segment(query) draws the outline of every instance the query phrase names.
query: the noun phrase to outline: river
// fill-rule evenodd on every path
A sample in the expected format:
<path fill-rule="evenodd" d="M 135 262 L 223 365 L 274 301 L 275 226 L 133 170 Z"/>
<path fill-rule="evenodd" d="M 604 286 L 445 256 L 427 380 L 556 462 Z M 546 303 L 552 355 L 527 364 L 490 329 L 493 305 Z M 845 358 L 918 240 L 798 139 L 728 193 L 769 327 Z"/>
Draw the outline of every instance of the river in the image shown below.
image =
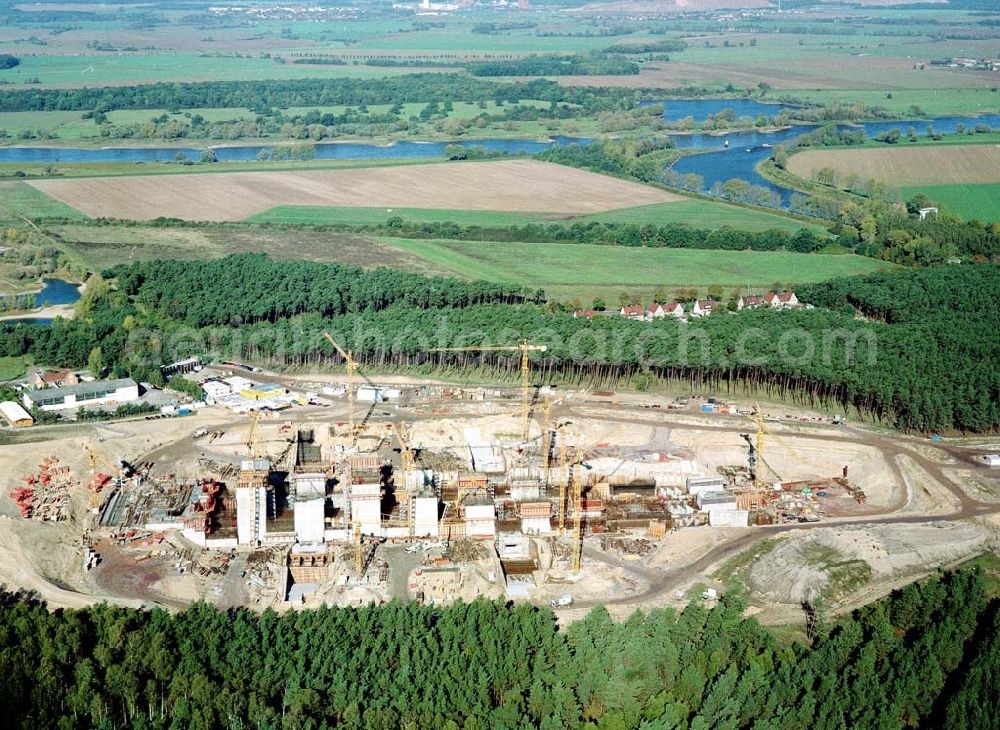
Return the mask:
<path fill-rule="evenodd" d="M 696 173 L 702 176 L 705 189 L 732 178 L 740 178 L 777 192 L 786 205 L 791 192 L 764 179 L 755 171 L 756 164 L 771 155 L 771 147 L 815 129 L 817 125 L 799 125 L 789 128 L 763 131 L 755 130 L 720 133 L 672 134 L 679 149 L 705 149 L 706 153 L 684 156 L 672 166 L 679 173 Z M 317 143 L 316 159 L 367 159 L 441 157 L 447 144 L 457 143 L 468 146 L 481 146 L 490 151 L 513 154 L 538 152 L 559 144 L 591 144 L 592 138 L 556 136 L 546 140 L 500 139 L 464 139 L 447 142 L 402 141 L 386 145 L 352 142 Z M 0 148 L 0 162 L 39 162 L 43 163 L 76 162 L 150 162 L 200 159 L 201 149 L 192 147 L 121 147 L 87 148 L 13 146 Z M 689 116 L 699 122 L 730 107 L 740 116 L 773 115 L 790 106 L 743 99 L 681 99 L 643 102 L 648 105 L 663 103 L 665 118 L 673 121 Z M 862 128 L 870 138 L 895 127 L 904 133 L 911 125 L 919 135 L 925 135 L 929 126 L 942 133 L 953 133 L 960 122 L 970 128 L 980 123 L 1000 128 L 1000 113 L 978 117 L 951 116 L 919 121 L 905 120 L 866 122 L 855 125 L 838 125 L 839 129 Z M 219 161 L 255 161 L 261 151 L 273 149 L 274 145 L 224 145 L 212 147 Z"/>

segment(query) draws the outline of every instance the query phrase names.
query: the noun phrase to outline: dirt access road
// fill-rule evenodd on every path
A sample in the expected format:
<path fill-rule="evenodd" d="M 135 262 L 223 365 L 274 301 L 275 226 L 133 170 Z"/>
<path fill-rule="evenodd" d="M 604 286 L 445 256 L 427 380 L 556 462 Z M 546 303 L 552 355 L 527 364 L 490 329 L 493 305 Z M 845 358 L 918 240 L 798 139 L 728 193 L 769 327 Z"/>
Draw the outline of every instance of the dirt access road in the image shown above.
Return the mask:
<path fill-rule="evenodd" d="M 900 436 L 889 438 L 858 427 L 844 427 L 844 436 L 808 432 L 822 429 L 808 424 L 796 424 L 802 426 L 810 438 L 839 443 L 862 444 L 879 450 L 898 478 L 902 478 L 896 457 L 902 455 L 911 459 L 951 493 L 960 505 L 959 509 L 947 515 L 895 515 L 909 503 L 906 496 L 878 514 L 850 521 L 855 524 L 924 524 L 947 520 L 963 520 L 1000 512 L 1000 504 L 978 501 L 968 496 L 962 488 L 943 472 L 947 469 L 955 469 L 955 463 L 930 459 L 915 447 L 926 442 L 910 437 Z M 573 608 L 590 608 L 599 605 L 623 605 L 644 602 L 661 597 L 698 578 L 714 565 L 733 556 L 760 541 L 782 533 L 830 526 L 843 521 L 828 520 L 820 523 L 790 524 L 758 527 L 711 549 L 693 562 L 673 568 L 661 569 L 638 565 L 592 549 L 585 550 L 585 556 L 611 566 L 633 572 L 648 581 L 649 587 L 645 592 L 627 597 L 576 602 Z M 937 448 L 966 467 L 989 474 L 988 468 L 972 460 L 969 451 L 958 447 L 935 444 Z M 691 429 L 739 433 L 747 430 L 746 426 L 706 426 L 674 421 L 669 414 L 664 414 L 663 423 L 673 429 Z M 624 406 L 609 405 L 606 420 L 648 425 L 648 421 L 638 421 Z M 560 415 L 586 418 L 580 406 L 560 407 Z M 793 439 L 797 434 L 782 433 L 782 438 Z"/>

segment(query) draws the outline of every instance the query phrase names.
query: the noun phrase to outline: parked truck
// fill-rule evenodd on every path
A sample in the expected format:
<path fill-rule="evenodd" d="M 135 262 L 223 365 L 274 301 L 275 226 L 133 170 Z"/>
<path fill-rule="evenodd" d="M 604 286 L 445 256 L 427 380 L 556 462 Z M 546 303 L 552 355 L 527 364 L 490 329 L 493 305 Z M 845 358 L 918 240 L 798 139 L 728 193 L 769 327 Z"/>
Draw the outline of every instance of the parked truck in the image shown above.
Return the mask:
<path fill-rule="evenodd" d="M 571 606 L 573 603 L 573 597 L 569 594 L 564 594 L 564 595 L 551 601 L 550 604 L 552 608 L 559 608 Z"/>

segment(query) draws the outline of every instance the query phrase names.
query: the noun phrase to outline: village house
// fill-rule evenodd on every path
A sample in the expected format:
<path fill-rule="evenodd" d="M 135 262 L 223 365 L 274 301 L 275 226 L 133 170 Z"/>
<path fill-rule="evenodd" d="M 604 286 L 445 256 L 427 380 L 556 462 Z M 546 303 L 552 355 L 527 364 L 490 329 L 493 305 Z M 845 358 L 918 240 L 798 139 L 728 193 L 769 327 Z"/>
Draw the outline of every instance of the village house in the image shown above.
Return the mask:
<path fill-rule="evenodd" d="M 737 302 L 737 310 L 750 309 L 755 309 L 765 305 L 763 296 L 757 295 L 748 295 L 746 296 L 741 296 Z"/>
<path fill-rule="evenodd" d="M 673 301 L 667 304 L 654 303 L 648 310 L 649 318 L 662 319 L 668 316 L 673 316 L 681 319 L 684 315 L 684 310 L 683 305 L 676 301 Z"/>
<path fill-rule="evenodd" d="M 778 293 L 770 292 L 765 296 L 764 300 L 767 305 L 777 309 L 792 308 L 800 306 L 800 303 L 793 291 L 788 290 Z"/>
<path fill-rule="evenodd" d="M 719 304 L 717 301 L 710 299 L 704 300 L 696 300 L 693 305 L 690 313 L 692 317 L 703 317 L 709 315 L 718 310 Z"/>
<path fill-rule="evenodd" d="M 640 305 L 635 304 L 631 305 L 627 305 L 622 307 L 620 311 L 621 316 L 634 320 L 641 320 L 645 318 L 645 309 Z"/>
<path fill-rule="evenodd" d="M 592 309 L 576 309 L 573 314 L 573 318 L 585 318 L 589 320 L 593 318 L 596 314 L 596 310 Z"/>
<path fill-rule="evenodd" d="M 31 388 L 38 389 L 42 389 L 52 387 L 63 387 L 76 385 L 80 383 L 79 377 L 73 371 L 66 369 L 48 371 L 36 370 L 30 375 L 28 381 Z"/>

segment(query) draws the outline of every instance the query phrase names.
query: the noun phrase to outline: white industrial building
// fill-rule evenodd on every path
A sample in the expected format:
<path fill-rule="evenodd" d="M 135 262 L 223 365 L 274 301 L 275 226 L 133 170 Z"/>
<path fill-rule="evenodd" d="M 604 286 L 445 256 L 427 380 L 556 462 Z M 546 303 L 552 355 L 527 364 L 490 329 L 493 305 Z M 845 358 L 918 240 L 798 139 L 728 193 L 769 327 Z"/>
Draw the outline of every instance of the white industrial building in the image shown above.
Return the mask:
<path fill-rule="evenodd" d="M 261 543 L 266 540 L 267 491 L 265 487 L 237 487 L 236 492 L 237 520 L 237 543 L 243 545 Z"/>
<path fill-rule="evenodd" d="M 737 500 L 735 495 L 724 491 L 713 490 L 711 491 L 703 491 L 697 494 L 697 503 L 700 509 L 704 511 L 709 512 L 715 509 L 736 509 L 736 504 Z"/>
<path fill-rule="evenodd" d="M 129 403 L 139 399 L 139 385 L 130 378 L 113 380 L 88 382 L 75 385 L 26 392 L 23 397 L 24 406 L 29 409 L 37 407 L 44 411 L 49 411 L 86 406 Z"/>
<path fill-rule="evenodd" d="M 521 532 L 526 535 L 545 535 L 551 533 L 551 526 L 552 504 L 546 500 L 536 502 L 524 502 L 520 506 Z"/>
<path fill-rule="evenodd" d="M 362 533 L 370 535 L 381 535 L 381 487 L 379 483 L 351 484 L 350 491 L 351 515 L 352 523 L 359 524 Z"/>
<path fill-rule="evenodd" d="M 326 475 L 322 471 L 313 473 L 295 473 L 294 478 L 295 490 L 294 513 L 294 527 L 297 539 L 302 543 L 318 543 L 324 541 L 326 496 Z"/>
<path fill-rule="evenodd" d="M 696 497 L 704 493 L 711 492 L 723 492 L 725 487 L 725 482 L 722 476 L 706 476 L 704 477 L 691 477 L 686 480 L 686 486 L 689 494 Z"/>
<path fill-rule="evenodd" d="M 496 537 L 495 507 L 492 501 L 484 500 L 471 500 L 464 505 L 465 533 L 467 537 Z"/>
<path fill-rule="evenodd" d="M 420 537 L 437 537 L 439 533 L 438 520 L 438 497 L 432 493 L 427 493 L 414 497 L 413 502 L 414 513 L 413 526 L 414 535 Z"/>
<path fill-rule="evenodd" d="M 727 509 L 716 509 L 709 511 L 709 525 L 713 527 L 721 526 L 734 527 L 747 527 L 749 523 L 749 510 Z"/>
<path fill-rule="evenodd" d="M 230 376 L 223 379 L 222 382 L 229 386 L 232 393 L 236 393 L 253 388 L 255 384 L 254 382 L 241 376 Z"/>
<path fill-rule="evenodd" d="M 218 380 L 207 380 L 200 385 L 206 397 L 216 401 L 231 395 L 233 391 L 229 384 Z"/>
<path fill-rule="evenodd" d="M 359 402 L 366 402 L 370 403 L 381 402 L 384 400 L 386 388 L 369 385 L 363 385 L 358 387 L 356 394 L 356 400 Z"/>

